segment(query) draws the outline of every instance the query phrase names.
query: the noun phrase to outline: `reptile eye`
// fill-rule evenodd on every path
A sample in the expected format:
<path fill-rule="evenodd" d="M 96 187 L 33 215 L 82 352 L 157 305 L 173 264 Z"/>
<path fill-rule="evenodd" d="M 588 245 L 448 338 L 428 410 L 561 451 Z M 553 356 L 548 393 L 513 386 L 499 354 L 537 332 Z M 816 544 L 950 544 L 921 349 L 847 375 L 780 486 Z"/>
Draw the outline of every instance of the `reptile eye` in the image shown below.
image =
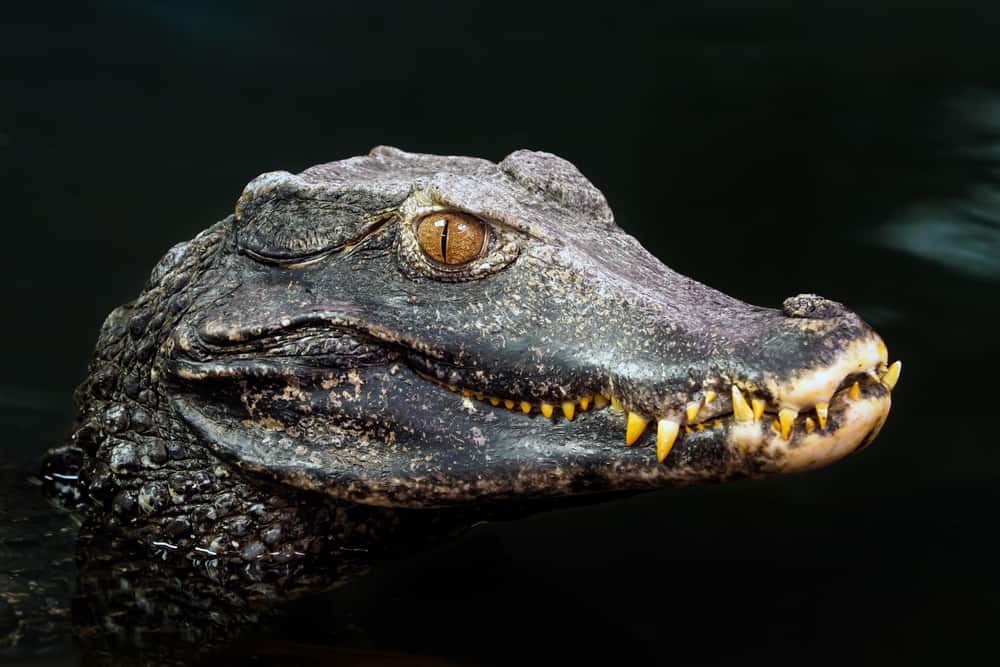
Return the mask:
<path fill-rule="evenodd" d="M 486 223 L 469 214 L 456 212 L 438 212 L 426 215 L 417 220 L 415 224 L 416 235 L 421 249 L 429 258 L 441 264 L 453 266 L 466 264 L 481 256 L 486 245 L 487 234 Z"/>

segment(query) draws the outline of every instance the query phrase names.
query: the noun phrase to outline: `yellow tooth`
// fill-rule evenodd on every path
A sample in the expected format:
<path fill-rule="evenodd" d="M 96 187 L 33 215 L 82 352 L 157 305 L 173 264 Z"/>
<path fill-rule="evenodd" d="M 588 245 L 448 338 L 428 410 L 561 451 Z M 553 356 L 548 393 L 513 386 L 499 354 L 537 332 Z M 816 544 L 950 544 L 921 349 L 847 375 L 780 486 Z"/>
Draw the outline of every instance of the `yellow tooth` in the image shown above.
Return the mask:
<path fill-rule="evenodd" d="M 575 404 L 572 402 L 562 402 L 561 407 L 563 413 L 567 420 L 572 421 L 574 417 L 575 413 Z"/>
<path fill-rule="evenodd" d="M 622 412 L 623 408 L 616 398 L 612 397 L 611 398 L 610 400 L 612 408 L 613 408 Z"/>
<path fill-rule="evenodd" d="M 704 423 L 699 423 L 697 424 L 696 425 L 696 429 L 699 431 L 703 431 L 704 429 Z"/>
<path fill-rule="evenodd" d="M 498 406 L 500 402 L 500 399 L 496 397 L 489 397 L 489 402 L 494 406 Z"/>
<path fill-rule="evenodd" d="M 687 425 L 685 425 L 684 428 L 686 433 L 691 433 L 692 431 L 691 427 Z"/>
<path fill-rule="evenodd" d="M 705 392 L 704 401 L 705 405 L 709 405 L 713 402 L 717 395 L 715 391 L 708 390 Z"/>
<path fill-rule="evenodd" d="M 686 415 L 688 423 L 693 423 L 696 419 L 701 406 L 699 402 L 689 402 L 686 407 Z"/>
<path fill-rule="evenodd" d="M 608 400 L 605 396 L 601 394 L 595 395 L 593 400 L 595 408 L 602 408 L 608 405 Z"/>
<path fill-rule="evenodd" d="M 468 390 L 461 390 L 461 392 L 460 392 L 462 396 L 468 398 L 472 397 L 472 392 Z"/>
<path fill-rule="evenodd" d="M 819 423 L 821 429 L 825 429 L 827 424 L 829 404 L 825 402 L 821 403 L 816 403 L 815 409 Z"/>
<path fill-rule="evenodd" d="M 753 416 L 755 421 L 759 420 L 763 414 L 766 404 L 764 400 L 760 399 L 752 399 L 751 404 L 752 404 Z"/>
<path fill-rule="evenodd" d="M 662 463 L 670 452 L 676 440 L 679 430 L 679 422 L 668 419 L 662 419 L 658 421 L 657 436 L 657 458 L 658 462 Z"/>
<path fill-rule="evenodd" d="M 779 410 L 778 418 L 780 426 L 781 437 L 786 440 L 790 439 L 791 430 L 798 413 L 796 410 L 789 408 L 783 408 Z"/>
<path fill-rule="evenodd" d="M 580 402 L 580 406 L 581 410 L 586 411 L 590 405 L 591 399 L 590 397 L 582 397 L 579 402 Z"/>
<path fill-rule="evenodd" d="M 898 382 L 901 370 L 901 361 L 897 361 L 892 364 L 881 378 L 882 384 L 892 391 Z"/>
<path fill-rule="evenodd" d="M 815 423 L 810 416 L 805 419 L 805 428 L 808 433 L 812 433 L 815 428 Z"/>
<path fill-rule="evenodd" d="M 484 394 L 480 393 L 476 393 L 475 396 L 476 399 L 482 401 L 486 398 L 485 397 Z"/>
<path fill-rule="evenodd" d="M 542 402 L 540 408 L 543 415 L 547 418 L 551 418 L 553 414 L 554 406 L 548 403 Z"/>
<path fill-rule="evenodd" d="M 457 392 L 457 387 L 452 385 L 448 385 L 448 389 L 453 392 Z"/>
<path fill-rule="evenodd" d="M 750 406 L 746 401 L 742 393 L 734 384 L 732 387 L 732 396 L 734 416 L 737 422 L 752 422 L 755 420 L 754 413 Z"/>
<path fill-rule="evenodd" d="M 713 427 L 716 428 L 720 428 L 722 427 L 722 423 L 721 419 L 715 419 L 713 422 Z"/>
<path fill-rule="evenodd" d="M 860 387 L 858 382 L 856 382 L 849 388 L 849 397 L 853 400 L 860 400 Z"/>
<path fill-rule="evenodd" d="M 530 403 L 523 400 L 520 404 L 521 409 L 524 414 L 529 414 L 531 411 L 532 407 Z"/>
<path fill-rule="evenodd" d="M 504 404 L 507 409 L 513 409 L 515 406 L 515 401 L 508 399 L 504 399 Z"/>
<path fill-rule="evenodd" d="M 648 423 L 648 420 L 633 412 L 629 412 L 627 419 L 626 444 L 630 446 L 635 443 L 644 431 Z"/>

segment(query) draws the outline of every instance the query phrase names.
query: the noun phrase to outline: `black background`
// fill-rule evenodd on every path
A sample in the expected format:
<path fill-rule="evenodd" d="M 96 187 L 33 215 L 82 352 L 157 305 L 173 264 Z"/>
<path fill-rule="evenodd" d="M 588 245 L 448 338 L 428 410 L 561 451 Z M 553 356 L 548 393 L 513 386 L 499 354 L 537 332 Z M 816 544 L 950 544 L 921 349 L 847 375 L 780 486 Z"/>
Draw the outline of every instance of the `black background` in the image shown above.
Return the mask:
<path fill-rule="evenodd" d="M 787 479 L 663 492 L 476 529 L 456 543 L 386 566 L 343 590 L 294 605 L 276 640 L 319 647 L 345 642 L 403 654 L 445 656 L 460 664 L 535 662 L 633 664 L 743 663 L 995 664 L 1000 589 L 995 546 L 998 468 L 995 397 L 1000 197 L 991 198 L 1000 165 L 1000 8 L 825 7 L 813 2 L 765 6 L 714 2 L 664 5 L 503 3 L 370 3 L 82 3 L 5 8 L 0 23 L 0 180 L 4 290 L 0 397 L 11 451 L 39 450 L 58 441 L 71 419 L 71 390 L 83 374 L 101 320 L 114 306 L 135 296 L 156 260 L 169 248 L 229 213 L 244 184 L 261 171 L 302 169 L 389 143 L 411 151 L 475 155 L 497 160 L 518 147 L 548 150 L 573 161 L 607 196 L 621 225 L 672 268 L 746 301 L 777 307 L 784 297 L 809 290 L 847 304 L 870 320 L 905 366 L 890 419 L 875 447 L 828 469 Z M 927 224 L 892 228 L 889 223 L 917 219 Z"/>

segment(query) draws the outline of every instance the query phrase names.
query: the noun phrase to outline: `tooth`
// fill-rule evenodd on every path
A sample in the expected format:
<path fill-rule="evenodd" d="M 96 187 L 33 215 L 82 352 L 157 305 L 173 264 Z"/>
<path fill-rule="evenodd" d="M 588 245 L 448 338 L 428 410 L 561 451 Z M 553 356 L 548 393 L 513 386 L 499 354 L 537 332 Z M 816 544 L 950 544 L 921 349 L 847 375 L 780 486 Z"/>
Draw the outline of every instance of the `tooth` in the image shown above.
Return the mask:
<path fill-rule="evenodd" d="M 457 392 L 458 391 L 456 386 L 450 385 L 448 385 L 448 389 L 453 392 Z"/>
<path fill-rule="evenodd" d="M 484 394 L 480 393 L 476 393 L 475 396 L 476 399 L 482 401 L 486 398 L 485 397 Z"/>
<path fill-rule="evenodd" d="M 630 446 L 635 443 L 644 431 L 649 421 L 634 412 L 629 412 L 627 419 L 626 444 Z"/>
<path fill-rule="evenodd" d="M 586 411 L 590 405 L 591 399 L 590 397 L 582 397 L 580 400 L 580 406 L 581 410 Z"/>
<path fill-rule="evenodd" d="M 530 403 L 523 400 L 520 404 L 521 409 L 524 414 L 529 414 L 531 411 L 532 407 Z"/>
<path fill-rule="evenodd" d="M 704 397 L 704 401 L 705 405 L 711 404 L 717 396 L 716 392 L 711 390 L 706 390 Z"/>
<path fill-rule="evenodd" d="M 468 398 L 472 397 L 472 392 L 468 390 L 462 390 L 460 392 L 463 397 Z"/>
<path fill-rule="evenodd" d="M 849 397 L 853 400 L 860 400 L 860 387 L 857 381 L 852 384 L 849 390 Z"/>
<path fill-rule="evenodd" d="M 504 399 L 504 404 L 507 409 L 513 409 L 515 406 L 515 401 L 508 399 Z"/>
<path fill-rule="evenodd" d="M 713 427 L 716 428 L 720 428 L 722 427 L 722 423 L 721 419 L 715 419 L 713 422 Z"/>
<path fill-rule="evenodd" d="M 668 419 L 662 419 L 658 421 L 657 430 L 657 458 L 658 462 L 662 463 L 668 455 L 674 444 L 679 431 L 679 422 Z"/>
<path fill-rule="evenodd" d="M 791 430 L 798 413 L 798 411 L 790 408 L 783 408 L 779 410 L 779 415 L 780 429 L 782 438 L 786 441 L 790 439 Z"/>
<path fill-rule="evenodd" d="M 732 387 L 732 396 L 734 415 L 736 422 L 752 422 L 755 420 L 754 413 L 750 406 L 746 401 L 742 393 L 734 384 Z"/>
<path fill-rule="evenodd" d="M 612 396 L 610 400 L 612 408 L 617 409 L 615 410 L 623 411 L 623 408 L 616 398 L 613 397 Z"/>
<path fill-rule="evenodd" d="M 593 399 L 595 408 L 602 408 L 608 406 L 608 400 L 605 396 L 601 394 L 596 394 Z"/>
<path fill-rule="evenodd" d="M 489 402 L 494 406 L 498 406 L 500 402 L 500 399 L 496 397 L 489 397 Z"/>
<path fill-rule="evenodd" d="M 898 382 L 901 370 L 901 361 L 896 360 L 888 369 L 881 378 L 882 384 L 892 391 Z"/>
<path fill-rule="evenodd" d="M 685 425 L 684 428 L 686 433 L 691 433 L 692 431 L 691 427 L 687 425 Z"/>
<path fill-rule="evenodd" d="M 567 420 L 572 421 L 574 417 L 575 411 L 575 404 L 572 402 L 562 402 L 561 406 L 563 414 Z"/>
<path fill-rule="evenodd" d="M 551 418 L 553 414 L 554 406 L 548 403 L 542 402 L 540 408 L 543 415 L 547 418 Z"/>
<path fill-rule="evenodd" d="M 816 403 L 815 409 L 819 423 L 821 429 L 825 429 L 827 424 L 829 404 L 824 402 L 822 403 Z"/>
<path fill-rule="evenodd" d="M 688 423 L 693 423 L 696 419 L 701 406 L 701 404 L 697 402 L 689 402 L 686 407 L 686 415 Z"/>
<path fill-rule="evenodd" d="M 760 399 L 752 399 L 751 403 L 752 403 L 753 416 L 755 421 L 759 420 L 763 414 L 766 404 L 764 400 Z"/>
<path fill-rule="evenodd" d="M 805 428 L 808 433 L 812 433 L 815 428 L 815 423 L 810 416 L 805 419 Z"/>

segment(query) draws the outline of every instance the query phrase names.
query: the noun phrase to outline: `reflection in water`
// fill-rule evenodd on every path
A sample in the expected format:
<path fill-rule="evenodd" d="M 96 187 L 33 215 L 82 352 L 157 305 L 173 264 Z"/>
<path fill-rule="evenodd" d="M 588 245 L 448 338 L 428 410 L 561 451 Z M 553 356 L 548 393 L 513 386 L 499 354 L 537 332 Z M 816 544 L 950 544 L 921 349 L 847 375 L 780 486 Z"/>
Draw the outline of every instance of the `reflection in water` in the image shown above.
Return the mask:
<path fill-rule="evenodd" d="M 879 244 L 943 266 L 953 271 L 976 279 L 1000 282 L 1000 100 L 993 94 L 979 93 L 962 97 L 949 105 L 947 116 L 941 120 L 952 133 L 948 150 L 940 157 L 943 162 L 957 162 L 973 173 L 963 192 L 939 201 L 914 203 L 876 232 L 873 238 Z"/>
<path fill-rule="evenodd" d="M 102 512 L 88 512 L 76 472 L 81 460 L 80 451 L 68 446 L 48 453 L 39 479 L 27 473 L 28 462 L 0 467 L 0 485 L 9 492 L 0 496 L 0 574 L 8 583 L 0 598 L 0 657 L 24 659 L 73 654 L 75 644 L 83 652 L 85 664 L 183 665 L 210 660 L 212 664 L 241 664 L 252 656 L 266 657 L 268 664 L 300 664 L 304 659 L 358 665 L 448 665 L 447 660 L 344 645 L 302 645 L 268 637 L 269 622 L 281 616 L 284 605 L 301 597 L 332 590 L 369 571 L 380 560 L 415 552 L 449 539 L 480 520 L 510 519 L 538 510 L 540 506 L 421 511 L 326 503 L 330 514 L 325 539 L 308 553 L 264 552 L 249 560 L 238 551 L 219 554 L 204 549 L 179 547 L 169 536 L 146 544 L 130 538 L 125 531 L 104 522 Z M 325 641 L 351 630 L 329 624 Z M 238 641 L 235 654 L 227 649 Z"/>
<path fill-rule="evenodd" d="M 75 542 L 78 526 L 73 516 L 50 505 L 43 494 L 37 478 L 28 476 L 27 466 L 8 445 L 5 459 L 0 459 L 0 661 L 42 655 L 60 655 L 72 652 L 72 637 L 71 600 L 76 587 Z"/>

